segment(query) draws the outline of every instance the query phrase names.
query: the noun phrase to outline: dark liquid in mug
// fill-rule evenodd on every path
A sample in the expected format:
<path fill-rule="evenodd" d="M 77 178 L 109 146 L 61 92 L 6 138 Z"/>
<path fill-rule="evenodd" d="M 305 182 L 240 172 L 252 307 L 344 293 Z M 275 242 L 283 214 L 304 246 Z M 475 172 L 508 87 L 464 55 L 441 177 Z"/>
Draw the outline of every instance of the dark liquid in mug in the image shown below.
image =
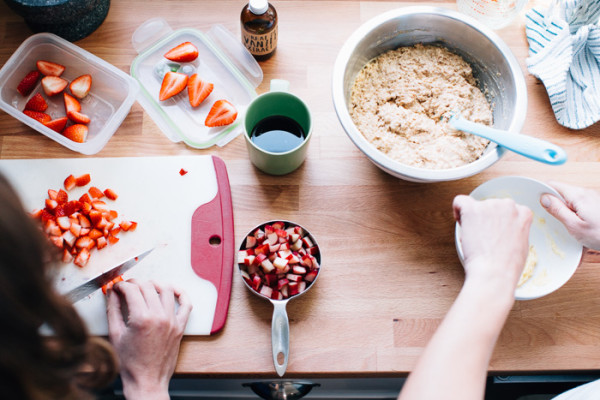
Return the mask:
<path fill-rule="evenodd" d="M 265 118 L 258 122 L 252 130 L 250 138 L 253 143 L 264 150 L 275 153 L 281 153 L 289 151 L 299 146 L 305 140 L 305 133 L 300 125 L 293 119 L 285 116 L 277 115 L 273 115 Z"/>

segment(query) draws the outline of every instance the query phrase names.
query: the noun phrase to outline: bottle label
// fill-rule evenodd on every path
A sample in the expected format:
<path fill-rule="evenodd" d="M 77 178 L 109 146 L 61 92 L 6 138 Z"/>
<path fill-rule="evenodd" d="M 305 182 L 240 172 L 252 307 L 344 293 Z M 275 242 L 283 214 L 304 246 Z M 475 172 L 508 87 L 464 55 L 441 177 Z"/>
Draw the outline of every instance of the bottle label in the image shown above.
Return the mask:
<path fill-rule="evenodd" d="M 277 45 L 277 26 L 272 30 L 265 34 L 258 34 L 247 31 L 242 24 L 242 37 L 243 43 L 250 53 L 254 55 L 265 55 L 269 54 L 274 51 Z"/>

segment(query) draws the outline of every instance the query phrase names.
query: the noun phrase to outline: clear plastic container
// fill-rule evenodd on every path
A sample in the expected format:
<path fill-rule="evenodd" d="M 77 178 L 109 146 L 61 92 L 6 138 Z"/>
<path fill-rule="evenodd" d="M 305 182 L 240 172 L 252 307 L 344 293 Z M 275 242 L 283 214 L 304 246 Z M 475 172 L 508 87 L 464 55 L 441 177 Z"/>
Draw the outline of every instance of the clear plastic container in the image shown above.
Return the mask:
<path fill-rule="evenodd" d="M 528 1 L 526 0 L 457 0 L 458 11 L 473 17 L 477 19 L 486 25 L 493 29 L 500 29 L 511 23 Z"/>
<path fill-rule="evenodd" d="M 173 31 L 166 21 L 159 17 L 144 22 L 133 34 L 132 43 L 139 55 L 132 63 L 131 74 L 140 84 L 141 90 L 138 101 L 167 137 L 174 142 L 182 141 L 194 148 L 207 148 L 214 145 L 223 146 L 243 131 L 242 121 L 245 110 L 250 102 L 257 96 L 256 87 L 262 82 L 263 76 L 262 70 L 252 56 L 234 36 L 221 25 L 215 25 L 206 34 L 196 29 L 186 28 Z M 187 89 L 165 101 L 159 101 L 158 96 L 164 75 L 168 70 L 181 72 L 190 75 L 197 73 L 204 79 L 214 84 L 213 92 L 197 107 L 192 108 L 189 102 Z M 223 127 L 209 128 L 204 125 L 207 114 L 215 101 L 220 99 L 227 99 L 238 109 L 238 118 L 231 124 Z M 186 63 L 177 63 L 167 60 L 163 55 L 172 48 L 188 40 L 198 48 L 199 55 L 196 60 Z"/>
<path fill-rule="evenodd" d="M 51 33 L 40 33 L 32 36 L 23 42 L 0 70 L 0 108 L 20 121 L 71 150 L 88 155 L 98 153 L 113 135 L 129 112 L 139 92 L 139 87 L 136 81 L 127 74 L 105 61 L 81 48 Z M 66 116 L 63 95 L 48 97 L 43 92 L 40 81 L 29 96 L 23 96 L 16 90 L 19 83 L 27 73 L 36 69 L 37 60 L 46 60 L 59 63 L 67 67 L 61 77 L 70 81 L 84 74 L 91 74 L 93 82 L 90 92 L 81 102 L 82 112 L 91 118 L 87 139 L 85 143 L 74 142 L 24 114 L 23 110 L 28 100 L 37 92 L 42 93 L 49 106 L 46 112 L 54 119 Z"/>

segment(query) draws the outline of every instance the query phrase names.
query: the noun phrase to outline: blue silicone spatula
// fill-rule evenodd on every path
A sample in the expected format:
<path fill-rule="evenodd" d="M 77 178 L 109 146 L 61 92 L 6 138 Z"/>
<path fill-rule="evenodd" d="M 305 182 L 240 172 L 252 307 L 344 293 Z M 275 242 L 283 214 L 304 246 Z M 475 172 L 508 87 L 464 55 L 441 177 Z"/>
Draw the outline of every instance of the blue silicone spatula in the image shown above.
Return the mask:
<path fill-rule="evenodd" d="M 453 113 L 449 119 L 449 123 L 453 128 L 488 139 L 509 150 L 521 155 L 537 161 L 553 165 L 560 165 L 566 162 L 567 158 L 566 152 L 560 147 L 550 142 L 530 136 L 502 130 L 489 127 L 485 125 L 469 121 L 463 118 L 457 113 Z"/>

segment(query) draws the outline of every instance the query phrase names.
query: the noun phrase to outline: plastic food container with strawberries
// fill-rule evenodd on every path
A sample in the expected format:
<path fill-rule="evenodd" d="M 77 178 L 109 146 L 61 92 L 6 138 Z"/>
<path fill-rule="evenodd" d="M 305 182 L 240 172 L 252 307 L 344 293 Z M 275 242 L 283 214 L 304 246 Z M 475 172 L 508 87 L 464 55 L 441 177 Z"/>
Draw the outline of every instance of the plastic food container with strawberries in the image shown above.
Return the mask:
<path fill-rule="evenodd" d="M 25 40 L 0 70 L 0 108 L 20 121 L 71 150 L 88 155 L 94 154 L 100 151 L 113 135 L 129 112 L 139 92 L 139 85 L 132 77 L 91 53 L 51 33 L 38 33 Z M 66 116 L 63 95 L 59 94 L 49 97 L 44 94 L 39 79 L 36 88 L 27 96 L 23 96 L 17 91 L 17 87 L 26 74 L 35 69 L 37 60 L 44 60 L 57 63 L 66 67 L 61 77 L 70 82 L 81 75 L 88 74 L 92 75 L 92 85 L 89 94 L 80 101 L 83 112 L 91 118 L 85 143 L 77 143 L 24 114 L 25 103 L 39 91 L 48 103 L 48 108 L 45 112 L 54 119 Z"/>
<path fill-rule="evenodd" d="M 141 89 L 138 101 L 166 136 L 173 142 L 184 142 L 189 146 L 195 148 L 207 148 L 214 145 L 223 146 L 242 132 L 243 114 L 249 103 L 257 96 L 256 87 L 262 82 L 263 74 L 258 64 L 237 38 L 221 25 L 213 25 L 207 33 L 191 28 L 184 28 L 173 31 L 167 22 L 159 17 L 144 22 L 132 35 L 132 44 L 139 54 L 131 65 L 131 75 L 139 82 Z M 190 76 L 196 73 L 204 80 L 214 84 L 214 88 L 210 95 L 197 107 L 191 107 L 186 90 L 164 101 L 159 101 L 159 94 L 163 77 L 169 71 L 184 73 Z M 219 99 L 225 99 L 232 103 L 238 112 L 236 120 L 229 125 L 209 128 L 205 126 L 205 120 L 213 104 Z M 168 51 L 184 42 L 191 42 L 198 50 L 199 55 L 194 61 L 178 63 L 168 60 L 164 56 Z"/>

